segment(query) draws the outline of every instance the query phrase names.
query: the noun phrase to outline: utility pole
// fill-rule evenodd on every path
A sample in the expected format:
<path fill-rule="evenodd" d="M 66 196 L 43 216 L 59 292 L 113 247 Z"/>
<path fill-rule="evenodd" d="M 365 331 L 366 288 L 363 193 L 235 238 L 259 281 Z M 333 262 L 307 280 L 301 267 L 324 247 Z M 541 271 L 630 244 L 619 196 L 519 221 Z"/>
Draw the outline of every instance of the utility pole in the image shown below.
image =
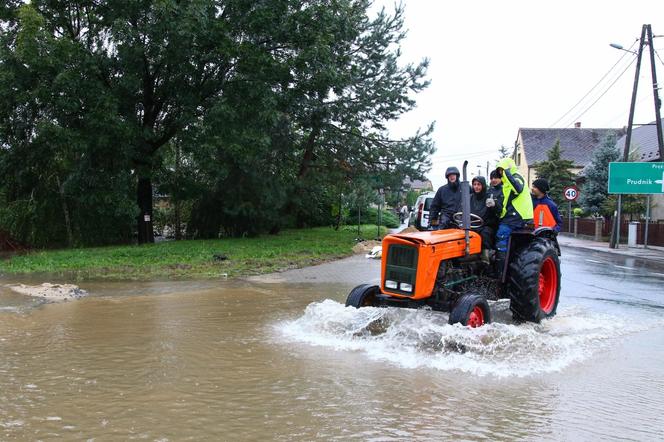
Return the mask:
<path fill-rule="evenodd" d="M 658 140 L 659 161 L 664 161 L 664 139 L 660 112 L 661 102 L 658 91 L 659 89 L 657 80 L 653 39 L 652 31 L 650 25 L 647 25 L 647 30 L 649 49 L 653 90 L 653 95 L 655 108 L 657 136 Z"/>
<path fill-rule="evenodd" d="M 643 25 L 637 55 L 637 61 L 632 93 L 628 123 L 622 161 L 627 163 L 629 156 L 629 151 L 631 143 L 633 123 L 636 101 L 642 56 L 646 35 L 646 31 L 650 25 Z M 609 246 L 611 248 L 618 248 L 620 239 L 620 234 L 622 202 L 622 194 L 618 194 L 617 207 L 613 224 L 611 239 Z"/>

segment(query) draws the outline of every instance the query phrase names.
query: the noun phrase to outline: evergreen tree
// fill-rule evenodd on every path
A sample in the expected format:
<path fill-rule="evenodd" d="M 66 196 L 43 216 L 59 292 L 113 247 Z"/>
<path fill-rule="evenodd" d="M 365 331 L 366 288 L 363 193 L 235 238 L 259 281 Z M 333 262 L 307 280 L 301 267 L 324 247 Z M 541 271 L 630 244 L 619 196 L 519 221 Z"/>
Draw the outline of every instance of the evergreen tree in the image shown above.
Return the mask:
<path fill-rule="evenodd" d="M 574 167 L 573 161 L 563 159 L 560 144 L 560 140 L 557 140 L 553 147 L 547 153 L 547 160 L 536 163 L 534 166 L 536 170 L 537 178 L 543 178 L 547 180 L 550 186 L 549 195 L 559 206 L 565 201 L 563 194 L 563 189 L 568 186 L 574 184 L 574 176 L 570 169 Z"/>
<path fill-rule="evenodd" d="M 605 210 L 604 204 L 608 196 L 608 175 L 609 163 L 618 161 L 620 154 L 616 147 L 616 135 L 612 132 L 607 134 L 600 147 L 593 152 L 591 162 L 585 170 L 585 176 L 586 180 L 581 191 L 580 200 L 580 204 L 584 211 L 592 214 L 611 215 L 614 209 Z"/>

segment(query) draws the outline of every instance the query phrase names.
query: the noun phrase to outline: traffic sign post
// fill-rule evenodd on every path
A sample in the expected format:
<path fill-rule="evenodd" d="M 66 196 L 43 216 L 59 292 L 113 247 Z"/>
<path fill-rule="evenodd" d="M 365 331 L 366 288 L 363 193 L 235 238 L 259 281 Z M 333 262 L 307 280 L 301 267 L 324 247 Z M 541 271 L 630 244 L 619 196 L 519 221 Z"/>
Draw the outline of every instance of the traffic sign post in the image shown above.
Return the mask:
<path fill-rule="evenodd" d="M 664 162 L 653 162 L 649 163 L 641 162 L 613 162 L 609 164 L 609 173 L 608 192 L 612 194 L 660 194 L 664 193 Z"/>
<path fill-rule="evenodd" d="M 564 198 L 568 201 L 568 233 L 572 233 L 572 202 L 579 198 L 579 189 L 575 186 L 569 186 L 564 188 L 563 193 Z"/>

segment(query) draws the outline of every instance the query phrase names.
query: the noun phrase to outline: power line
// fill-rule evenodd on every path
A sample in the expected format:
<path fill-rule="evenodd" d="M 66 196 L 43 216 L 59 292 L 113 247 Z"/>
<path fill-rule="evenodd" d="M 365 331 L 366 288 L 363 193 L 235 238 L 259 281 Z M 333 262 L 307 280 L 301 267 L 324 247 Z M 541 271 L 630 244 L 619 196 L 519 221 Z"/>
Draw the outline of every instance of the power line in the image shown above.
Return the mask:
<path fill-rule="evenodd" d="M 562 120 L 570 113 L 587 97 L 588 97 L 615 68 L 631 50 L 639 40 L 638 38 L 632 45 L 618 60 L 600 79 L 587 93 L 566 112 L 557 120 L 548 127 L 552 128 Z"/>
<path fill-rule="evenodd" d="M 662 64 L 664 67 L 664 62 L 657 51 L 655 49 L 654 52 L 659 60 Z"/>
<path fill-rule="evenodd" d="M 580 114 L 575 118 L 567 125 L 564 127 L 569 127 L 576 121 L 577 121 L 589 110 L 607 93 L 632 65 L 636 59 L 635 57 L 615 79 L 601 95 L 589 106 Z"/>

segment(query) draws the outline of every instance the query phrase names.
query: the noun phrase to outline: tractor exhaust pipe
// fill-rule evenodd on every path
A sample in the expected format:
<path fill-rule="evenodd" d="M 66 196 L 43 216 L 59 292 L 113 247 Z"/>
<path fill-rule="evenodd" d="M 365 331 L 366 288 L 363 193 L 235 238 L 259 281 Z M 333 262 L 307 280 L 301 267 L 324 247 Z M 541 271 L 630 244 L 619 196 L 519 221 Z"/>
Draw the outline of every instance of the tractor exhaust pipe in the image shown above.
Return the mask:
<path fill-rule="evenodd" d="M 467 178 L 467 169 L 468 161 L 466 160 L 463 164 L 463 180 L 460 184 L 462 211 L 462 225 L 465 232 L 465 254 L 467 257 L 470 253 L 470 240 L 469 236 L 470 224 L 470 187 Z"/>

